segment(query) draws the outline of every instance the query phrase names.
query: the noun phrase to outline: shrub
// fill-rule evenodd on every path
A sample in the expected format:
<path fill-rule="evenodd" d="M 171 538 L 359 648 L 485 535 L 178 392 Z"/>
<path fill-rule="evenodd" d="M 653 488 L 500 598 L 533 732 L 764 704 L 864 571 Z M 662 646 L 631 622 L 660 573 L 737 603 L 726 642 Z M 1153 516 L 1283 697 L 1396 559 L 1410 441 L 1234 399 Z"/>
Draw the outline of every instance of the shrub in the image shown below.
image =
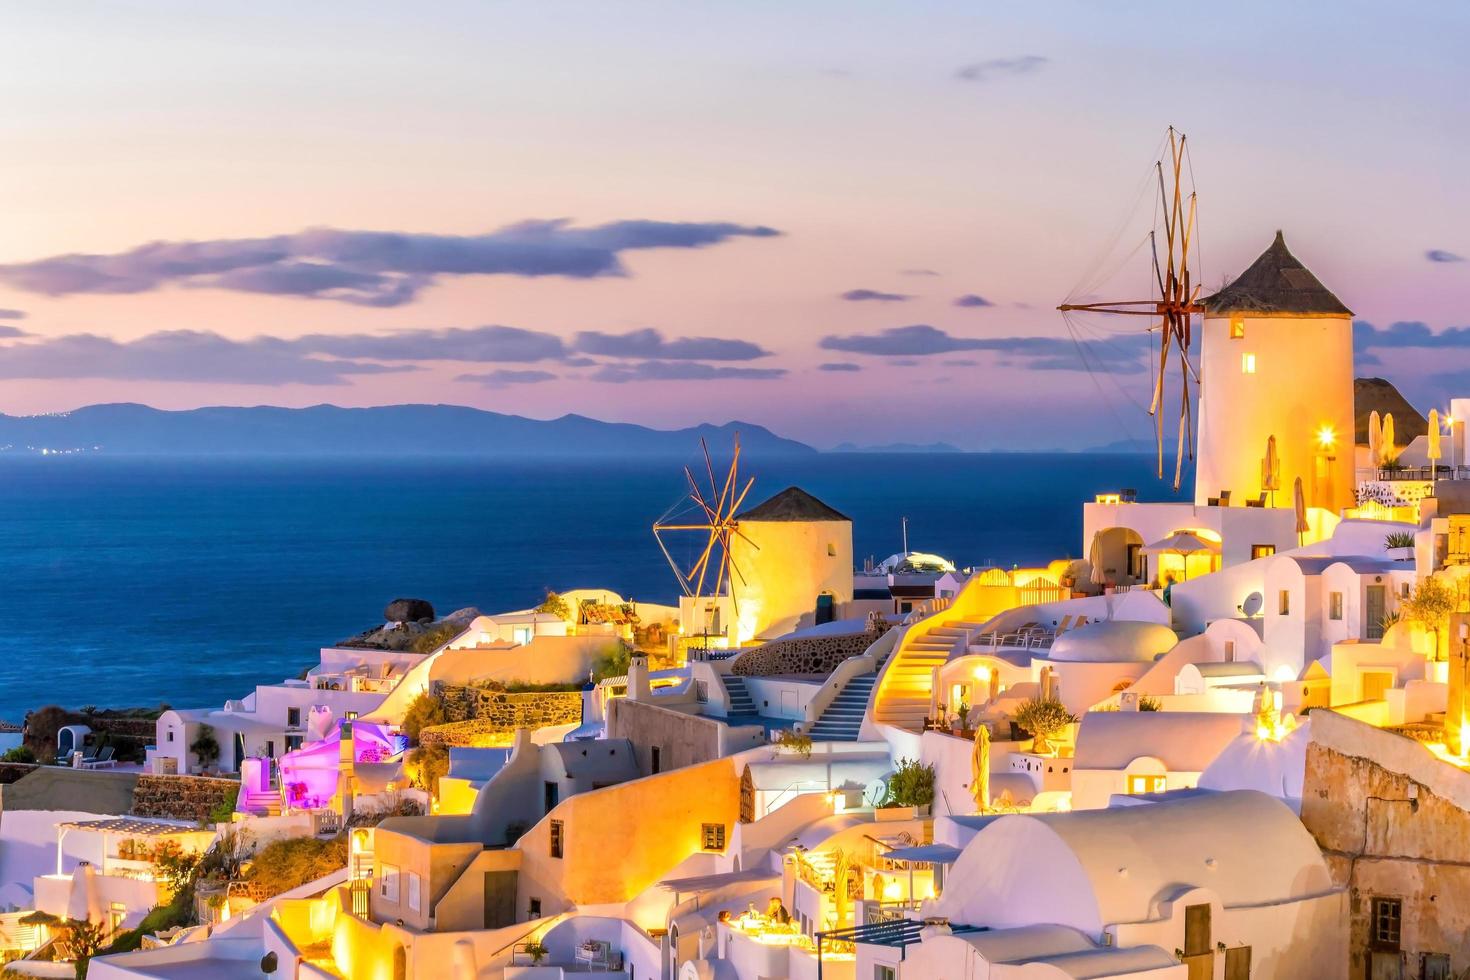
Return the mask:
<path fill-rule="evenodd" d="M 212 727 L 208 725 L 201 725 L 195 738 L 188 749 L 197 757 L 201 767 L 207 768 L 219 759 L 220 747 Z"/>
<path fill-rule="evenodd" d="M 433 652 L 456 637 L 464 628 L 464 623 L 446 622 L 430 626 L 427 631 L 415 638 L 411 645 L 413 652 L 425 654 Z"/>
<path fill-rule="evenodd" d="M 1406 548 L 1413 548 L 1415 543 L 1414 533 L 1409 531 L 1399 531 L 1388 534 L 1385 538 L 1385 547 L 1389 549 Z"/>
<path fill-rule="evenodd" d="M 934 797 L 935 769 L 933 765 L 924 765 L 917 759 L 902 758 L 893 774 L 889 779 L 884 806 L 923 806 L 932 804 Z"/>
<path fill-rule="evenodd" d="M 633 651 L 623 643 L 619 642 L 608 647 L 593 661 L 592 669 L 593 681 L 600 681 L 609 677 L 627 676 Z"/>
<path fill-rule="evenodd" d="M 776 734 L 775 743 L 781 750 L 801 755 L 804 758 L 809 758 L 812 751 L 813 741 L 810 735 L 797 732 L 792 729 L 782 729 Z"/>
<path fill-rule="evenodd" d="M 1077 720 L 1059 700 L 1045 699 L 1038 696 L 1029 699 L 1021 705 L 1014 715 L 1015 723 L 1035 738 L 1034 752 L 1041 753 L 1049 751 L 1051 739 Z"/>
<path fill-rule="evenodd" d="M 400 730 L 414 743 L 418 743 L 422 729 L 446 723 L 448 719 L 441 699 L 431 692 L 426 691 L 418 695 L 410 704 L 405 712 Z"/>
<path fill-rule="evenodd" d="M 447 747 L 436 743 L 419 746 L 410 751 L 407 757 L 405 771 L 410 777 L 414 785 L 433 795 L 437 795 L 438 780 L 449 772 L 449 756 Z"/>
<path fill-rule="evenodd" d="M 23 745 L 10 749 L 0 757 L 0 761 L 20 763 L 35 763 L 37 760 L 35 753 L 28 745 Z"/>
<path fill-rule="evenodd" d="M 1139 698 L 1138 710 L 1146 712 L 1157 712 L 1162 710 L 1162 703 L 1160 699 L 1145 695 Z"/>
<path fill-rule="evenodd" d="M 207 823 L 223 823 L 232 821 L 238 800 L 239 786 L 231 788 L 209 812 L 207 819 Z"/>
<path fill-rule="evenodd" d="M 547 588 L 544 600 L 535 608 L 536 612 L 552 614 L 563 620 L 571 620 L 571 610 L 567 601 L 560 594 Z"/>
<path fill-rule="evenodd" d="M 339 836 L 325 841 L 314 837 L 303 837 L 274 840 L 256 852 L 245 880 L 251 883 L 262 899 L 274 896 L 305 884 L 345 867 L 348 859 L 348 844 L 346 835 Z"/>

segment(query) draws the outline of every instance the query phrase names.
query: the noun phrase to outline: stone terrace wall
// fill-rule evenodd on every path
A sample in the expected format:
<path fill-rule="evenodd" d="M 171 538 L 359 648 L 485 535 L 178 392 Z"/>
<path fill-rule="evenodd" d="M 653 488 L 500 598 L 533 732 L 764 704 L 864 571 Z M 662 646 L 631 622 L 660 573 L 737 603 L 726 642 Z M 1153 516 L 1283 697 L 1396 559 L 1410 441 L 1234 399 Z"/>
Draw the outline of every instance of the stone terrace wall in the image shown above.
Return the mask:
<path fill-rule="evenodd" d="M 205 820 L 212 810 L 227 800 L 233 800 L 238 793 L 239 783 L 234 780 L 193 776 L 175 776 L 144 774 L 139 776 L 134 792 L 132 814 L 139 816 L 179 819 Z"/>
<path fill-rule="evenodd" d="M 465 686 L 444 686 L 440 690 L 449 723 L 424 729 L 420 735 L 421 742 L 451 746 L 469 746 L 489 744 L 521 727 L 532 729 L 580 723 L 582 703 L 580 691 L 510 693 Z"/>
<path fill-rule="evenodd" d="M 1470 774 L 1433 757 L 1421 744 L 1330 711 L 1312 712 L 1312 741 L 1308 747 L 1301 819 L 1321 847 L 1335 881 L 1351 890 L 1350 952 L 1344 976 L 1366 976 L 1370 944 L 1372 897 L 1402 899 L 1402 954 L 1418 976 L 1419 954 L 1450 954 L 1453 976 L 1470 966 L 1470 906 L 1447 898 L 1470 893 Z"/>
<path fill-rule="evenodd" d="M 878 634 L 871 632 L 854 633 L 776 640 L 737 655 L 731 666 L 732 674 L 744 676 L 761 676 L 795 674 L 812 674 L 827 675 L 845 660 L 861 654 L 878 638 Z"/>
<path fill-rule="evenodd" d="M 37 764 L 5 762 L 0 764 L 0 786 L 13 783 L 41 767 Z"/>

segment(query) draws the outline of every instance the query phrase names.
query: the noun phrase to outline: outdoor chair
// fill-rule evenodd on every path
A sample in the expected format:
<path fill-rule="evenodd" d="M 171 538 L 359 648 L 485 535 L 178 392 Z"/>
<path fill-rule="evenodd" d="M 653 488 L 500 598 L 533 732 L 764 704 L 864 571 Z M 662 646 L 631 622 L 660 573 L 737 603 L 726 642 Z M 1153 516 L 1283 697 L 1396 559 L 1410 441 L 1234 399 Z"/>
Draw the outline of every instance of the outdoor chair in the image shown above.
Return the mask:
<path fill-rule="evenodd" d="M 1257 498 L 1248 499 L 1244 502 L 1246 507 L 1263 508 L 1266 506 L 1267 493 L 1262 491 Z"/>
<path fill-rule="evenodd" d="M 1220 496 L 1220 506 L 1225 507 L 1231 506 L 1230 504 L 1232 493 L 1230 490 L 1222 490 Z"/>
<path fill-rule="evenodd" d="M 115 754 L 115 750 L 113 746 L 107 746 L 102 748 L 95 758 L 89 761 L 84 759 L 83 764 L 84 768 L 89 768 L 114 767 L 116 764 L 113 758 Z"/>

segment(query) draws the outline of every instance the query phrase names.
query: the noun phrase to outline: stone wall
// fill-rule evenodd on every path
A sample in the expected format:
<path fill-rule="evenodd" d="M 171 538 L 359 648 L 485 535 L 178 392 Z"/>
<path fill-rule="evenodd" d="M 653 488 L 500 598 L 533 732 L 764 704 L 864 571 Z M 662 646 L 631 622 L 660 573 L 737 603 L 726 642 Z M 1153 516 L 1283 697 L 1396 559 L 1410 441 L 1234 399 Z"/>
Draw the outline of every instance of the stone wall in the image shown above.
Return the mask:
<path fill-rule="evenodd" d="M 659 751 L 659 771 L 666 772 L 670 770 L 700 764 L 720 757 L 720 720 L 704 716 L 684 713 L 660 706 L 624 698 L 614 698 L 608 704 L 608 738 L 632 741 L 638 759 L 640 774 L 652 775 L 652 751 L 656 746 Z"/>
<path fill-rule="evenodd" d="M 227 800 L 233 800 L 238 793 L 239 783 L 234 780 L 194 776 L 177 776 L 141 774 L 134 790 L 132 815 L 178 819 L 205 820 L 211 811 Z"/>
<path fill-rule="evenodd" d="M 1454 897 L 1470 895 L 1470 810 L 1465 809 L 1463 797 L 1470 775 L 1433 757 L 1422 745 L 1331 712 L 1312 712 L 1313 741 L 1308 748 L 1301 819 L 1322 848 L 1336 882 L 1349 888 L 1351 916 L 1349 960 L 1342 975 L 1368 976 L 1370 924 L 1374 898 L 1401 900 L 1401 952 L 1375 954 L 1400 962 L 1404 976 L 1419 976 L 1424 955 L 1449 955 L 1453 976 L 1470 967 L 1470 905 Z"/>
<path fill-rule="evenodd" d="M 732 662 L 731 673 L 743 676 L 760 676 L 794 674 L 814 674 L 826 676 L 843 661 L 862 654 L 880 635 L 874 632 L 853 633 L 777 640 L 740 653 Z"/>
<path fill-rule="evenodd" d="M 38 764 L 25 763 L 3 762 L 0 766 L 0 785 L 11 784 L 39 768 Z"/>
<path fill-rule="evenodd" d="M 580 691 L 511 693 L 469 686 L 446 686 L 438 689 L 449 723 L 424 729 L 420 735 L 420 742 L 457 746 L 487 745 L 504 739 L 497 738 L 523 727 L 530 729 L 580 723 L 582 703 Z"/>

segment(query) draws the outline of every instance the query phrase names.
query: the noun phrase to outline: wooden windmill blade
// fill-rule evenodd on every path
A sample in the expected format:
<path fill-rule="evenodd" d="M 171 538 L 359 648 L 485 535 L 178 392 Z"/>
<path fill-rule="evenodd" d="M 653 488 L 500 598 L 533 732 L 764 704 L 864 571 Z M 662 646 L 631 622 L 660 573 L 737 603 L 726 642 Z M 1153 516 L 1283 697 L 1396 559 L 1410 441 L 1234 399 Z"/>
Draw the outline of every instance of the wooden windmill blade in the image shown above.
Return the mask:
<path fill-rule="evenodd" d="M 1160 257 L 1158 227 L 1149 233 L 1154 283 L 1158 290 L 1157 298 L 1065 303 L 1058 306 L 1059 311 L 1097 312 L 1125 316 L 1148 316 L 1156 320 L 1160 341 L 1152 379 L 1148 413 L 1154 417 L 1157 474 L 1162 480 L 1164 465 L 1164 426 L 1161 418 L 1172 351 L 1178 353 L 1181 393 L 1175 454 L 1174 490 L 1181 486 L 1184 457 L 1194 458 L 1190 383 L 1198 384 L 1198 374 L 1188 355 L 1193 338 L 1193 316 L 1200 312 L 1198 279 L 1189 263 L 1197 251 L 1197 195 L 1192 188 L 1186 194 L 1184 187 L 1188 137 L 1171 127 L 1167 131 L 1168 173 L 1164 158 L 1155 162 L 1158 188 L 1157 214 L 1162 216 L 1164 254 Z"/>

